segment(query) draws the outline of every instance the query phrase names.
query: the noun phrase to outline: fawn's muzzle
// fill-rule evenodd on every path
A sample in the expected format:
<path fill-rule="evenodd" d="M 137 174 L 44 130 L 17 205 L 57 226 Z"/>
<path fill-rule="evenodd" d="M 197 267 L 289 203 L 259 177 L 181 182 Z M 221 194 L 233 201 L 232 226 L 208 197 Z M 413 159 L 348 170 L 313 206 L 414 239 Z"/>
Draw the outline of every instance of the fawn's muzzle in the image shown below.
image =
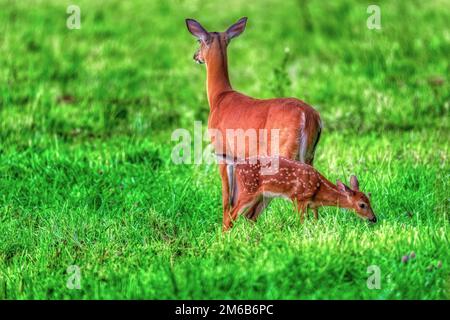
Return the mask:
<path fill-rule="evenodd" d="M 373 216 L 373 218 L 369 219 L 370 222 L 375 223 L 377 222 L 377 220 L 376 216 Z"/>

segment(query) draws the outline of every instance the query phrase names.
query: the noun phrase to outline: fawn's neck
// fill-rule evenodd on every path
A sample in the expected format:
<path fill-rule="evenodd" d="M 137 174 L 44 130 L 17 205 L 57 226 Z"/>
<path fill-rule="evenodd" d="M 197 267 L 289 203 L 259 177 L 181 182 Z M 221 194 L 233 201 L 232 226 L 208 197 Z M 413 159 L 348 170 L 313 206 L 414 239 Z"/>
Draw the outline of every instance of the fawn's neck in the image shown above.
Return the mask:
<path fill-rule="evenodd" d="M 218 98 L 221 93 L 232 90 L 228 75 L 227 56 L 226 45 L 219 40 L 221 39 L 215 39 L 212 50 L 210 60 L 206 63 L 207 71 L 207 91 L 209 103 L 211 109 L 216 105 Z"/>
<path fill-rule="evenodd" d="M 315 202 L 319 203 L 323 206 L 330 206 L 344 208 L 352 208 L 352 204 L 350 203 L 348 195 L 338 190 L 337 186 L 332 183 L 326 179 L 322 177 L 322 182 L 318 192 L 315 198 Z"/>

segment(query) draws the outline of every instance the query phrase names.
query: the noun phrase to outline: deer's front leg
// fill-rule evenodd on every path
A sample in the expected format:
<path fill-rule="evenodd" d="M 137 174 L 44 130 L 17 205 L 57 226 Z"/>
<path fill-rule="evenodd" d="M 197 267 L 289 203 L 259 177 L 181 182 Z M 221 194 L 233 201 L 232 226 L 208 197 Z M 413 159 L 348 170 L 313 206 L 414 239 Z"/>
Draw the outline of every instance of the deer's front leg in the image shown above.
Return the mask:
<path fill-rule="evenodd" d="M 221 176 L 222 184 L 222 193 L 223 215 L 223 225 L 224 229 L 229 227 L 231 223 L 230 209 L 230 205 L 229 201 L 230 201 L 229 187 L 229 183 L 227 171 L 227 165 L 225 164 L 220 164 L 219 167 L 219 171 Z"/>
<path fill-rule="evenodd" d="M 305 216 L 307 217 L 308 215 L 308 209 L 307 205 L 303 204 L 301 204 L 300 207 L 300 222 L 303 224 Z"/>
<path fill-rule="evenodd" d="M 318 208 L 316 207 L 312 207 L 313 213 L 314 213 L 314 217 L 317 222 L 318 219 Z"/>
<path fill-rule="evenodd" d="M 234 221 L 236 221 L 238 215 L 242 209 L 240 204 L 237 204 L 235 207 L 231 208 L 226 217 L 224 215 L 223 228 L 223 232 L 225 232 L 232 228 Z"/>
<path fill-rule="evenodd" d="M 297 199 L 296 201 L 295 199 L 295 205 L 298 213 L 299 213 L 300 217 L 300 221 L 303 225 L 305 213 L 307 216 L 308 204 L 305 202 Z"/>

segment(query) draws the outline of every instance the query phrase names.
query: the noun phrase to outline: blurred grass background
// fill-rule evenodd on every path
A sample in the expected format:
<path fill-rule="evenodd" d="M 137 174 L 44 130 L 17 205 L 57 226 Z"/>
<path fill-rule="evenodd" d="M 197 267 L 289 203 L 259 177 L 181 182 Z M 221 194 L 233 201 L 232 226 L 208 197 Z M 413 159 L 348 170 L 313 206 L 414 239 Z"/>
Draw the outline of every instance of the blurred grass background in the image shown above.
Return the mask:
<path fill-rule="evenodd" d="M 243 2 L 197 1 L 10 1 L 0 1 L 0 298 L 288 298 L 436 299 L 450 297 L 448 164 L 449 110 L 450 2 L 445 0 L 424 1 L 332 1 L 304 0 Z M 205 67 L 194 64 L 191 58 L 198 45 L 186 29 L 184 18 L 196 18 L 210 31 L 222 31 L 242 16 L 250 17 L 246 31 L 228 47 L 230 79 L 235 89 L 255 97 L 295 96 L 315 106 L 324 120 L 324 131 L 317 152 L 315 166 L 329 178 L 346 180 L 355 172 L 366 190 L 371 192 L 380 224 L 369 227 L 346 211 L 323 209 L 319 222 L 300 225 L 288 202 L 275 201 L 254 227 L 241 218 L 232 233 L 222 237 L 220 182 L 216 166 L 173 165 L 170 160 L 172 131 L 177 128 L 193 129 L 193 121 L 200 120 L 206 125 L 209 110 L 205 90 Z M 81 30 L 68 30 L 66 7 L 72 3 L 81 6 Z M 379 265 L 382 272 L 382 290 L 367 290 L 368 265 Z M 368 5 L 380 5 L 382 30 L 369 30 L 366 26 Z M 80 266 L 82 290 L 69 290 L 66 286 L 68 265 Z M 418 256 L 406 264 L 399 263 L 402 256 L 413 250 Z"/>

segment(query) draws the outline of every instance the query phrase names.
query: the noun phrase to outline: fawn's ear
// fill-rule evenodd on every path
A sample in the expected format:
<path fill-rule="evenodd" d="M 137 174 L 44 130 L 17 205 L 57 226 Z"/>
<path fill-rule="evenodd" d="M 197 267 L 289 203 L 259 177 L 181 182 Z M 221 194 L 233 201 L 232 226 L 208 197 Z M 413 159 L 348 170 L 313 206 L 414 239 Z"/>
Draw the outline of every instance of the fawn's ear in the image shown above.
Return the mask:
<path fill-rule="evenodd" d="M 238 36 L 245 30 L 247 19 L 247 17 L 243 17 L 238 21 L 227 29 L 226 33 L 229 41 L 230 40 Z"/>
<path fill-rule="evenodd" d="M 336 185 L 339 191 L 345 193 L 351 193 L 352 191 L 351 189 L 344 184 L 339 180 L 337 180 Z"/>
<path fill-rule="evenodd" d="M 208 39 L 209 33 L 202 27 L 200 23 L 193 19 L 185 19 L 187 28 L 191 34 L 195 36 L 198 39 L 205 41 Z"/>
<path fill-rule="evenodd" d="M 354 175 L 352 175 L 350 179 L 350 186 L 352 190 L 359 191 L 359 183 L 357 177 Z"/>

